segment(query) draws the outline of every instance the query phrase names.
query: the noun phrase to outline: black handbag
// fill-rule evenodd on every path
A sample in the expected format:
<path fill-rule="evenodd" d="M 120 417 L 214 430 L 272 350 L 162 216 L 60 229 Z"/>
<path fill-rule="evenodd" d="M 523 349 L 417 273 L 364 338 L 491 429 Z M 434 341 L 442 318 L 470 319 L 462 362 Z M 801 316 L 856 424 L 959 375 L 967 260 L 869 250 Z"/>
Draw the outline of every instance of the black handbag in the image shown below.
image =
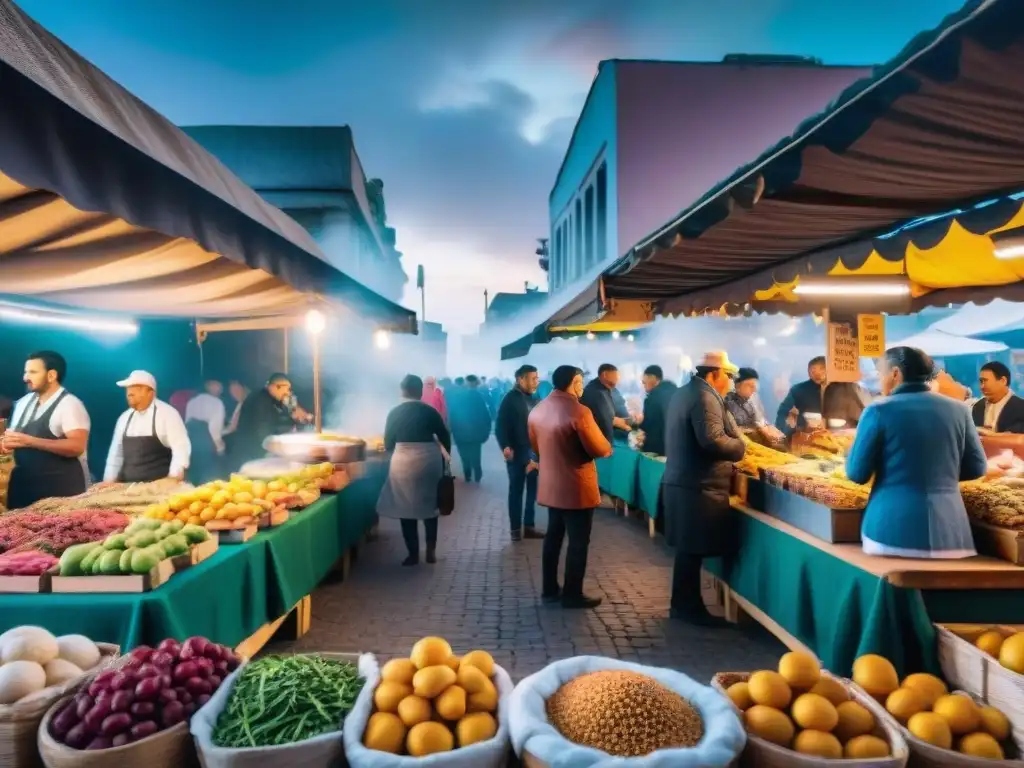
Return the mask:
<path fill-rule="evenodd" d="M 451 469 L 451 457 L 441 442 L 435 437 L 443 457 L 444 467 L 443 476 L 439 479 L 437 489 L 437 507 L 440 515 L 445 516 L 451 515 L 455 508 L 455 484 Z"/>

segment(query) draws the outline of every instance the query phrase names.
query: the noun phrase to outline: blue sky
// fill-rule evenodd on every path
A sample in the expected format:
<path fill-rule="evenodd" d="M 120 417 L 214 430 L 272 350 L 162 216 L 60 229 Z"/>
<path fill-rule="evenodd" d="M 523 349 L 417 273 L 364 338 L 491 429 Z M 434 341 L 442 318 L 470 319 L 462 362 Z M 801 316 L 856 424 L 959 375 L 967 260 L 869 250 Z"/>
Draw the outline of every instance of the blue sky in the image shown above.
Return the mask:
<path fill-rule="evenodd" d="M 840 64 L 872 64 L 888 60 L 918 31 L 932 28 L 962 0 L 478 0 L 175 0 L 17 0 L 23 9 L 104 71 L 178 124 L 351 125 L 367 176 L 383 178 L 390 225 L 396 227 L 408 274 L 424 263 L 428 278 L 428 317 L 463 332 L 482 321 L 483 291 L 521 290 L 524 281 L 544 283 L 532 249 L 547 230 L 546 199 L 598 62 L 608 58 L 715 60 L 730 52 L 801 54 Z M 418 308 L 418 300 L 410 289 L 405 304 Z"/>

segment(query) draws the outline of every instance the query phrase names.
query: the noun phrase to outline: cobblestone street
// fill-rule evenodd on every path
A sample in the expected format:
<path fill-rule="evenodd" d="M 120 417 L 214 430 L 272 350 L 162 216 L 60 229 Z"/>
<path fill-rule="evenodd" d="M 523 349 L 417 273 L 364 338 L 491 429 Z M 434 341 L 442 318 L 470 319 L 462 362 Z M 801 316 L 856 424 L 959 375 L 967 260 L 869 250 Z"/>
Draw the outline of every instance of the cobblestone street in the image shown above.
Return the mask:
<path fill-rule="evenodd" d="M 408 653 L 414 641 L 427 634 L 444 635 L 458 652 L 484 647 L 518 680 L 556 659 L 579 654 L 596 654 L 676 668 L 706 682 L 714 672 L 773 667 L 783 647 L 760 628 L 712 630 L 689 627 L 667 619 L 672 557 L 658 540 L 651 540 L 644 525 L 615 516 L 610 509 L 596 512 L 587 577 L 587 593 L 602 597 L 605 602 L 594 611 L 569 611 L 539 601 L 541 541 L 510 542 L 505 498 L 507 478 L 494 443 L 485 446 L 485 475 L 480 487 L 457 481 L 457 510 L 450 518 L 441 518 L 437 565 L 399 566 L 405 552 L 397 521 L 382 520 L 378 538 L 362 547 L 346 582 L 324 584 L 313 596 L 312 631 L 292 648 L 304 650 L 370 651 L 386 657 Z M 545 524 L 544 509 L 538 509 L 538 527 Z"/>

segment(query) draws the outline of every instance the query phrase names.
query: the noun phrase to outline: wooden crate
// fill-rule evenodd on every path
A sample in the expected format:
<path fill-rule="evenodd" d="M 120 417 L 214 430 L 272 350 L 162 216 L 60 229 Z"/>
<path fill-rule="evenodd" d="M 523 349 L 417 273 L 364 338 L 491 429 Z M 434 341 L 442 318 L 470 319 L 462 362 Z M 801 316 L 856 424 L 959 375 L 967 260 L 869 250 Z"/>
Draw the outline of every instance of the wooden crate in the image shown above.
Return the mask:
<path fill-rule="evenodd" d="M 748 506 L 777 518 L 815 537 L 834 544 L 861 543 L 861 527 L 864 513 L 863 509 L 841 509 L 831 508 L 804 496 L 777 487 L 766 482 L 757 481 L 748 483 Z"/>
<path fill-rule="evenodd" d="M 257 525 L 253 524 L 239 528 L 235 528 L 224 530 L 218 530 L 211 532 L 216 534 L 219 545 L 232 545 L 244 543 L 252 538 L 258 533 L 258 529 Z"/>
<path fill-rule="evenodd" d="M 46 593 L 51 591 L 51 573 L 45 573 L 39 576 L 0 576 L 0 593 L 7 594 L 25 594 Z"/>
<path fill-rule="evenodd" d="M 1005 636 L 1024 631 L 1023 625 L 936 624 L 939 661 L 945 677 L 959 689 L 971 695 L 982 699 L 1004 713 L 1012 724 L 1014 738 L 1018 744 L 1024 745 L 1024 676 L 1003 667 L 998 660 L 976 647 L 974 643 L 984 632 L 995 629 Z"/>
<path fill-rule="evenodd" d="M 182 555 L 172 558 L 173 563 L 176 571 L 182 571 L 196 565 L 213 556 L 218 551 L 219 545 L 219 541 L 217 537 L 212 537 L 206 541 L 192 546 L 187 554 Z"/>
<path fill-rule="evenodd" d="M 971 520 L 971 525 L 976 548 L 980 554 L 987 555 L 1001 559 L 1017 565 L 1024 565 L 1024 531 L 1020 531 L 991 525 L 983 522 Z"/>
<path fill-rule="evenodd" d="M 172 559 L 164 559 L 147 574 L 139 575 L 100 575 L 67 577 L 51 572 L 51 592 L 58 593 L 138 593 L 147 592 L 157 588 L 170 579 L 175 574 L 175 567 Z"/>

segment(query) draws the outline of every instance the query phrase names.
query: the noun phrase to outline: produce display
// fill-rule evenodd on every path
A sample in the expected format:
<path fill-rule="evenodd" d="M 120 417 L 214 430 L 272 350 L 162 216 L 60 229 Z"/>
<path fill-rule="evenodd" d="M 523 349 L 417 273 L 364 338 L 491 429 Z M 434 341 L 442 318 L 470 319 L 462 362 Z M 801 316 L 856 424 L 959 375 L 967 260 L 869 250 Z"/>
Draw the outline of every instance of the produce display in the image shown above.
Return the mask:
<path fill-rule="evenodd" d="M 786 465 L 764 469 L 764 477 L 769 483 L 806 497 L 826 506 L 837 509 L 861 509 L 866 506 L 870 493 L 870 486 L 857 484 L 847 479 L 843 462 L 834 458 L 828 460 L 812 459 L 803 459 Z"/>
<path fill-rule="evenodd" d="M 781 658 L 777 670 L 755 671 L 745 680 L 730 683 L 725 692 L 743 714 L 743 720 L 748 733 L 774 744 L 802 754 L 831 759 L 863 759 L 888 757 L 892 751 L 890 743 L 884 738 L 871 712 L 859 702 L 852 700 L 849 691 L 836 679 L 823 674 L 817 659 L 805 653 L 789 652 Z M 864 656 L 857 664 L 862 664 L 862 679 L 874 684 L 875 680 L 870 674 L 879 674 Z M 888 686 L 890 664 L 878 685 Z M 899 684 L 892 669 L 891 678 L 893 691 Z"/>
<path fill-rule="evenodd" d="M 410 658 L 392 659 L 381 668 L 381 681 L 374 693 L 375 712 L 370 716 L 362 741 L 368 749 L 417 757 L 448 751 L 493 739 L 497 732 L 498 691 L 493 680 L 496 665 L 487 651 L 473 650 L 460 658 L 454 655 L 448 642 L 438 637 L 427 637 L 415 643 Z"/>
<path fill-rule="evenodd" d="M 807 434 L 800 450 L 801 456 L 808 452 L 826 456 L 846 455 L 852 446 L 855 438 L 855 431 L 849 430 L 841 432 L 833 432 L 825 430 L 816 430 Z"/>
<path fill-rule="evenodd" d="M 0 705 L 11 705 L 51 687 L 62 686 L 80 677 L 86 672 L 96 667 L 101 662 L 101 651 L 90 639 L 80 635 L 71 635 L 56 637 L 43 628 L 32 626 L 22 626 L 7 631 L 0 635 Z"/>
<path fill-rule="evenodd" d="M 704 732 L 703 722 L 699 712 L 692 704 L 654 679 L 638 673 L 621 670 L 603 670 L 582 675 L 562 685 L 546 702 L 548 720 L 569 741 L 619 757 L 639 757 L 661 749 L 694 747 L 701 739 Z"/>
<path fill-rule="evenodd" d="M 0 555 L 0 576 L 41 576 L 50 570 L 58 563 L 58 559 L 51 554 L 37 550 L 27 550 L 23 551 L 13 552 Z"/>
<path fill-rule="evenodd" d="M 750 439 L 747 435 L 742 435 L 746 448 L 746 452 L 742 460 L 735 463 L 737 470 L 755 477 L 759 476 L 759 470 L 791 464 L 798 462 L 797 458 L 789 454 L 762 445 Z"/>
<path fill-rule="evenodd" d="M 998 660 L 1001 666 L 1020 675 L 1024 675 L 1024 632 L 1020 632 L 1005 634 L 997 629 L 991 629 L 981 634 L 975 642 L 976 647 Z"/>
<path fill-rule="evenodd" d="M 964 482 L 960 484 L 961 493 L 968 513 L 971 517 L 982 522 L 1001 527 L 1019 530 L 1024 530 L 1024 480 L 1019 478 L 1005 477 L 987 481 L 976 481 Z"/>
<path fill-rule="evenodd" d="M 179 490 L 192 487 L 176 480 L 167 478 L 148 483 L 97 483 L 78 496 L 41 499 L 26 509 L 39 514 L 63 514 L 80 510 L 95 510 L 99 509 L 114 510 L 129 514 L 140 514 L 148 505 L 161 502 Z"/>
<path fill-rule="evenodd" d="M 74 749 L 97 750 L 123 746 L 143 739 L 187 721 L 198 708 L 204 705 L 239 662 L 231 650 L 199 637 L 193 637 L 181 643 L 168 638 L 155 648 L 141 647 L 135 649 L 120 668 L 103 672 L 84 690 L 71 699 L 49 720 L 49 734 L 58 742 Z"/>
<path fill-rule="evenodd" d="M 8 487 L 11 469 L 14 467 L 11 455 L 0 455 L 0 516 L 6 511 L 7 489 Z"/>
<path fill-rule="evenodd" d="M 75 545 L 64 551 L 59 562 L 61 576 L 140 575 L 148 573 L 163 560 L 187 554 L 191 546 L 208 540 L 209 534 L 202 526 L 188 525 L 175 521 L 165 523 L 141 517 L 121 532 L 112 533 L 104 540 Z"/>
<path fill-rule="evenodd" d="M 356 665 L 313 655 L 267 656 L 245 666 L 239 674 L 224 709 L 218 716 L 212 737 L 215 746 L 229 748 L 248 748 L 291 744 L 340 730 L 344 719 L 351 710 L 365 681 L 359 675 Z"/>
<path fill-rule="evenodd" d="M 966 694 L 950 692 L 945 682 L 928 674 L 914 674 L 899 682 L 892 664 L 880 656 L 863 656 L 854 663 L 853 680 L 885 706 L 886 710 L 914 737 L 932 746 L 976 757 L 1003 760 L 1007 753 L 1015 755 L 1016 749 L 1011 740 L 1011 726 L 1005 715 L 994 707 L 978 704 Z"/>
<path fill-rule="evenodd" d="M 111 510 L 97 509 L 86 511 L 76 511 L 60 515 L 51 515 L 24 511 L 10 512 L 0 517 L 0 553 L 36 551 L 58 556 L 73 545 L 100 540 L 109 535 L 123 530 L 129 521 L 125 515 Z"/>
<path fill-rule="evenodd" d="M 300 508 L 310 505 L 320 498 L 320 486 L 334 471 L 334 465 L 327 463 L 305 467 L 296 474 L 269 480 L 255 480 L 236 474 L 226 481 L 217 480 L 172 496 L 162 503 L 151 505 L 143 511 L 146 518 L 171 522 L 175 520 L 193 525 L 204 526 L 212 530 L 246 526 L 259 523 L 268 525 L 275 508 Z"/>

